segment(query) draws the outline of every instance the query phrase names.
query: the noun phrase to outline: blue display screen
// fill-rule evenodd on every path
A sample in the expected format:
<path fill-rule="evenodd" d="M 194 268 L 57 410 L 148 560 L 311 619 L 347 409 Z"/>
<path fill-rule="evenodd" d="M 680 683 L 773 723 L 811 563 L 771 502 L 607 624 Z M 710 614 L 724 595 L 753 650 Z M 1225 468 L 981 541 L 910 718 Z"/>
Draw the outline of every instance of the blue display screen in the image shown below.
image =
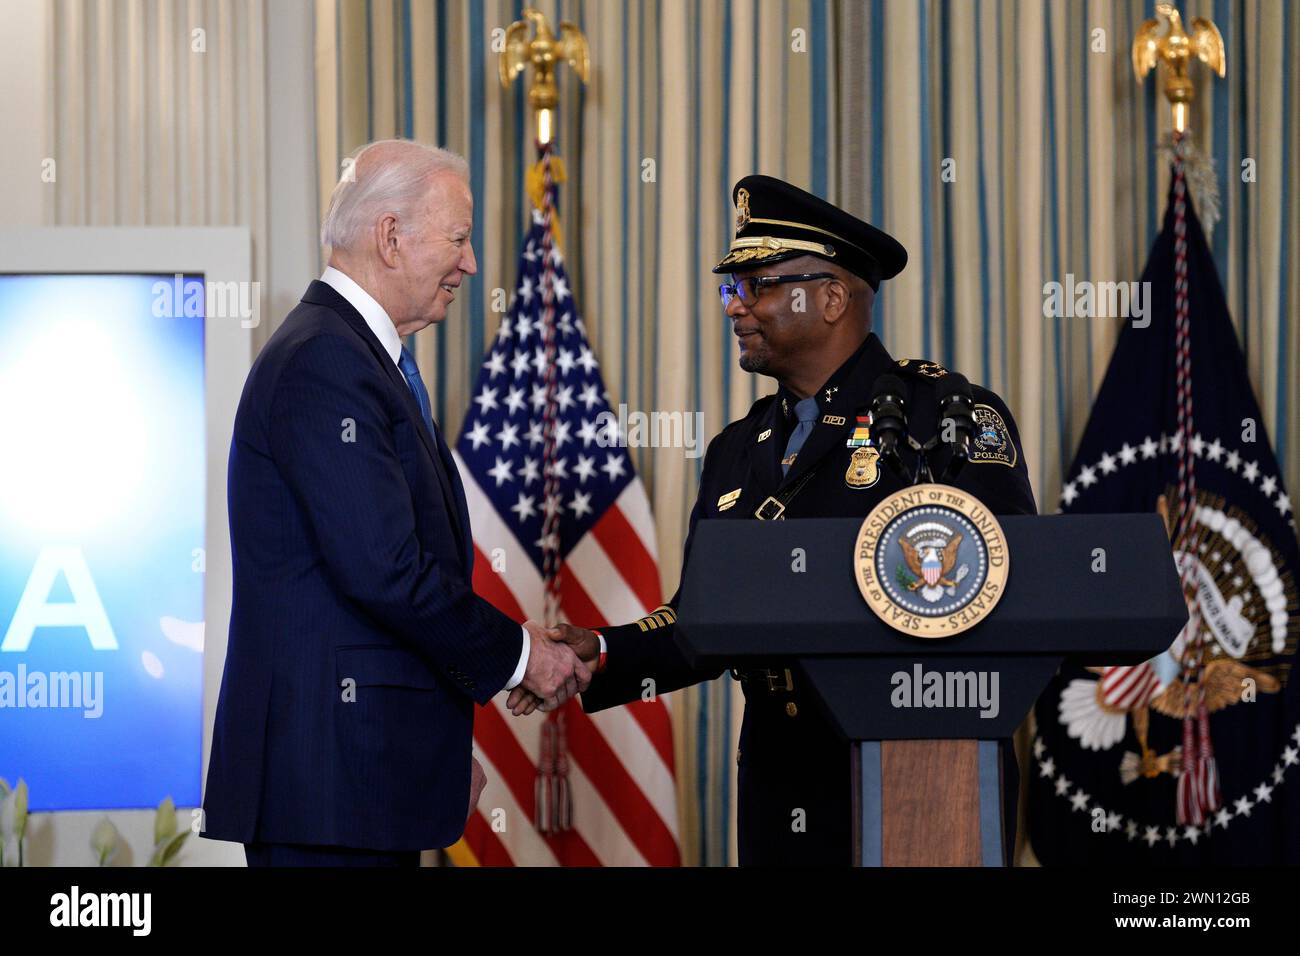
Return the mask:
<path fill-rule="evenodd" d="M 0 275 L 0 778 L 27 780 L 32 811 L 153 807 L 169 795 L 182 807 L 199 803 L 203 705 L 205 449 L 204 317 L 192 304 L 203 301 L 202 277 L 150 275 Z"/>

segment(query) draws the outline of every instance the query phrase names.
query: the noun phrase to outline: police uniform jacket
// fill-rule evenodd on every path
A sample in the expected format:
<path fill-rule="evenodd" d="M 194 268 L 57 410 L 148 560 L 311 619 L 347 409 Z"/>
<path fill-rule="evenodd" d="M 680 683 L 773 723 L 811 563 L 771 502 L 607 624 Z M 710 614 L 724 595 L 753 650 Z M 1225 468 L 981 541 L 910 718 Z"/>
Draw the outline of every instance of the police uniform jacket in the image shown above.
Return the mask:
<path fill-rule="evenodd" d="M 898 374 L 909 391 L 907 408 L 909 433 L 922 442 L 937 432 L 939 414 L 935 383 L 946 371 L 935 363 L 913 360 L 894 361 L 873 333 L 817 392 L 818 419 L 785 476 L 780 463 L 795 422 L 795 397 L 784 389 L 757 401 L 745 417 L 728 425 L 708 446 L 686 542 L 684 565 L 698 521 L 753 519 L 762 502 L 806 480 L 785 508 L 782 518 L 864 517 L 882 500 L 905 485 L 881 463 L 871 484 L 852 474 L 854 449 L 846 443 L 867 412 L 876 379 L 883 374 Z M 773 661 L 769 667 L 731 671 L 742 685 L 746 700 L 738 753 L 738 853 L 741 864 L 812 865 L 851 863 L 850 747 L 831 726 L 795 661 Z M 637 622 L 600 629 L 607 643 L 607 664 L 581 698 L 588 712 L 640 700 L 650 679 L 657 694 L 721 676 L 721 667 L 693 667 L 675 641 L 677 595 L 667 604 Z M 952 484 L 975 495 L 997 514 L 1033 514 L 1036 509 L 1015 423 L 1003 400 L 990 390 L 972 386 L 978 426 L 971 457 Z M 934 475 L 939 476 L 950 452 L 930 455 Z M 1016 777 L 1004 781 L 1013 822 Z M 1006 746 L 1004 762 L 1014 776 L 1014 758 Z M 901 455 L 910 470 L 916 462 L 913 451 Z M 726 569 L 718 569 L 719 587 L 726 587 Z"/>

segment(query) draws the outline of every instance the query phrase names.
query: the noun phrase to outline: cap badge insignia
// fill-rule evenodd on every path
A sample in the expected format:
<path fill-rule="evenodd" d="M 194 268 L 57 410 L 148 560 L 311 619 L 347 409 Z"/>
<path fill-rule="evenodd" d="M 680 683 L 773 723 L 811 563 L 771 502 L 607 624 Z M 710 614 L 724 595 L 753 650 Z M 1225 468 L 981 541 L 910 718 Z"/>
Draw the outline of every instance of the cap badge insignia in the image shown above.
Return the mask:
<path fill-rule="evenodd" d="M 747 189 L 742 188 L 737 191 L 736 202 L 737 213 L 736 222 L 736 229 L 738 234 L 747 225 L 750 219 L 749 194 Z"/>

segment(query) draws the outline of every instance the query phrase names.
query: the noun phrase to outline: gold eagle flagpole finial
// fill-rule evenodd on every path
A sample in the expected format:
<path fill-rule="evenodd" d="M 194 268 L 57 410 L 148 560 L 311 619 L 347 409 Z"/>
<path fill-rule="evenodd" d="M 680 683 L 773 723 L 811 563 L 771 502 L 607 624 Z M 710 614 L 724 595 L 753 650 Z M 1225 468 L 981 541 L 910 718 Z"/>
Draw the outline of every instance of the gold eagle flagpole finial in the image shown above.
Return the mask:
<path fill-rule="evenodd" d="M 1139 84 L 1158 64 L 1163 66 L 1164 92 L 1172 107 L 1174 131 L 1181 136 L 1186 130 L 1190 103 L 1194 96 L 1194 86 L 1188 74 L 1193 56 L 1203 62 L 1221 78 L 1225 76 L 1226 59 L 1223 39 L 1216 25 L 1208 18 L 1196 17 L 1191 18 L 1191 33 L 1186 33 L 1179 11 L 1170 2 L 1158 2 L 1155 9 L 1156 17 L 1145 21 L 1138 29 L 1132 48 L 1133 67 Z"/>
<path fill-rule="evenodd" d="M 536 115 L 537 142 L 544 145 L 551 141 L 554 128 L 554 111 L 559 101 L 554 69 L 558 63 L 567 63 L 585 85 L 588 79 L 589 59 L 587 40 L 579 28 L 571 22 L 561 21 L 558 38 L 552 31 L 549 21 L 539 10 L 525 7 L 522 19 L 511 24 L 506 31 L 504 49 L 500 55 L 499 66 L 502 85 L 508 88 L 512 80 L 530 64 L 534 67 L 529 92 L 529 103 Z M 528 39 L 528 24 L 530 20 L 535 24 L 535 35 Z"/>

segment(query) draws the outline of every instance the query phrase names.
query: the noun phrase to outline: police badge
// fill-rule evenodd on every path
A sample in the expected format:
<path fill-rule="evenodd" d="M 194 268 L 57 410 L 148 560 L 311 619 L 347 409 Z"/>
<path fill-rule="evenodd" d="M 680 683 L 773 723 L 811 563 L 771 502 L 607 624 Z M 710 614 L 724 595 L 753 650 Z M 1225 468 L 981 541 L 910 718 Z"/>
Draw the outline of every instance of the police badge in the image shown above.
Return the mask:
<path fill-rule="evenodd" d="M 1009 558 L 1002 528 L 988 508 L 968 493 L 947 485 L 923 484 L 900 491 L 878 504 L 862 523 L 855 549 L 855 578 L 864 600 L 884 623 L 906 634 L 927 638 L 949 637 L 973 627 L 993 610 L 1004 592 L 1009 569 Z"/>
<path fill-rule="evenodd" d="M 845 477 L 846 484 L 853 488 L 869 488 L 878 482 L 880 475 L 878 463 L 879 453 L 873 446 L 857 447 L 853 453 Z"/>

